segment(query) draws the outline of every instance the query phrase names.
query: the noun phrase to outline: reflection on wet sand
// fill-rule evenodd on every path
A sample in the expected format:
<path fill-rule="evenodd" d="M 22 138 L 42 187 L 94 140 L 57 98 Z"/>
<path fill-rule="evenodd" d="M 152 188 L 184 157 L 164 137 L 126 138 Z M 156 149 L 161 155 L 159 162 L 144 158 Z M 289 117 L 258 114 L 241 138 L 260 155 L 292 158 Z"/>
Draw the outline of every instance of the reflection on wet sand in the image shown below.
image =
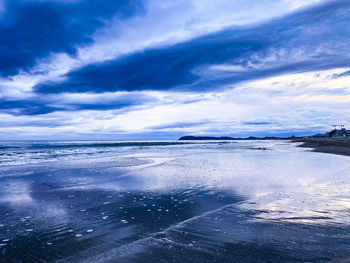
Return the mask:
<path fill-rule="evenodd" d="M 350 231 L 348 215 L 350 200 L 348 180 L 349 158 L 330 155 L 307 152 L 286 143 L 276 142 L 244 142 L 234 145 L 187 146 L 163 148 L 139 149 L 113 159 L 101 159 L 7 167 L 0 171 L 0 236 L 1 262 L 146 262 L 178 262 L 258 262 L 320 262 L 334 260 L 346 260 L 350 255 Z M 256 151 L 258 147 L 271 149 L 268 151 Z"/>

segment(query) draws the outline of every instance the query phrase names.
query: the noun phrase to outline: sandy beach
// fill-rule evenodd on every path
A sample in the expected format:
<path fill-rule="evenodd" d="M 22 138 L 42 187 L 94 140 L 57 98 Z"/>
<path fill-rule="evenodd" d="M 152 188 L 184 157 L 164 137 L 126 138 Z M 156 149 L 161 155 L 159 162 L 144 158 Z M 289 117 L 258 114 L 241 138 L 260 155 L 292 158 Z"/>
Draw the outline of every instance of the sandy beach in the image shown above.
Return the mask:
<path fill-rule="evenodd" d="M 2 152 L 0 174 L 0 262 L 196 262 L 257 262 L 315 262 L 327 262 L 334 259 L 345 260 L 350 257 L 350 221 L 347 215 L 350 208 L 348 158 L 343 156 L 315 153 L 296 147 L 294 142 L 281 141 L 250 141 L 194 143 L 176 145 L 172 142 L 166 143 L 130 143 L 117 148 L 118 142 L 110 144 L 91 143 L 49 144 L 17 145 Z"/>
<path fill-rule="evenodd" d="M 335 154 L 347 156 L 350 156 L 350 139 L 348 138 L 304 138 L 302 139 L 298 139 L 294 141 L 298 142 L 302 142 L 302 144 L 298 147 L 313 148 L 313 152 L 318 152 Z"/>

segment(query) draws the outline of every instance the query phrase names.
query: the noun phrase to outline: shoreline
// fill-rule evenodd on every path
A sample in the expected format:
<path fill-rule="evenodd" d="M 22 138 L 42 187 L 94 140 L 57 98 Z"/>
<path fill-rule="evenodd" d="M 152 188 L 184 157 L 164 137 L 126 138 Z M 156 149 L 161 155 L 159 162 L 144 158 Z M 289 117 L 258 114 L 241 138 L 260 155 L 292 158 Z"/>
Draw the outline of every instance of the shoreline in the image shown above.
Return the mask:
<path fill-rule="evenodd" d="M 289 141 L 249 141 L 234 145 L 213 144 L 207 145 L 157 146 L 149 150 L 139 147 L 120 152 L 119 157 L 74 160 L 65 162 L 59 160 L 51 164 L 42 163 L 0 168 L 0 215 L 0 242 L 1 262 L 54 261 L 77 262 L 116 261 L 142 263 L 146 258 L 151 262 L 189 262 L 240 261 L 253 262 L 258 258 L 263 262 L 317 262 L 348 257 L 350 249 L 347 245 L 350 241 L 350 219 L 347 215 L 350 205 L 342 200 L 349 197 L 350 175 L 345 172 L 350 164 L 347 159 L 325 154 L 311 154 L 295 149 L 293 144 Z M 156 158 L 160 161 L 171 160 L 165 163 L 142 163 Z M 255 150 L 272 149 L 263 153 Z M 325 235 L 328 246 L 325 251 Z M 111 155 L 117 153 L 110 148 Z M 93 154 L 96 148 L 89 148 Z M 44 151 L 53 153 L 51 148 Z"/>
<path fill-rule="evenodd" d="M 315 152 L 327 153 L 346 156 L 350 156 L 350 138 L 303 138 L 299 139 L 291 140 L 294 142 L 302 142 L 302 144 L 297 146 L 299 147 L 308 148 L 312 148 L 312 151 Z"/>

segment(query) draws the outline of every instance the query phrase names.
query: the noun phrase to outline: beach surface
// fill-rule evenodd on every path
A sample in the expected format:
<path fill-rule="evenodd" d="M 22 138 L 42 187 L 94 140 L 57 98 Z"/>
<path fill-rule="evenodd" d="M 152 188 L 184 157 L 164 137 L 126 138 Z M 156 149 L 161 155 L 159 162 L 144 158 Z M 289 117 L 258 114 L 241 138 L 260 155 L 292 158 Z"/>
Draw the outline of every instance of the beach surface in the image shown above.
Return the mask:
<path fill-rule="evenodd" d="M 314 152 L 299 147 L 294 142 L 282 141 L 191 142 L 186 144 L 174 142 L 165 142 L 2 142 L 0 157 L 0 262 L 201 262 L 348 262 L 350 258 L 350 187 L 350 157 Z"/>
<path fill-rule="evenodd" d="M 299 145 L 300 147 L 311 148 L 316 152 L 330 153 L 335 154 L 347 156 L 350 156 L 350 139 L 348 138 L 304 138 L 295 140 L 297 142 L 301 142 L 303 143 Z"/>

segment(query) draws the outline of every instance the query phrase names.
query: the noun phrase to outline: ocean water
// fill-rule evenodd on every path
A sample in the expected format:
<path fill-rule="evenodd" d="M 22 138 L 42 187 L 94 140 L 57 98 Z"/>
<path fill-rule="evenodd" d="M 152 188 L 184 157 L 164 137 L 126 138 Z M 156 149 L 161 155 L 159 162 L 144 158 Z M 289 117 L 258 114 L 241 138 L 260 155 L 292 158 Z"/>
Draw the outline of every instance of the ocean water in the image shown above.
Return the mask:
<path fill-rule="evenodd" d="M 2 141 L 0 147 L 0 262 L 350 262 L 350 157 L 311 152 L 288 141 L 183 142 L 175 141 L 122 142 L 114 141 L 67 141 L 63 142 L 47 141 L 16 142 Z"/>

